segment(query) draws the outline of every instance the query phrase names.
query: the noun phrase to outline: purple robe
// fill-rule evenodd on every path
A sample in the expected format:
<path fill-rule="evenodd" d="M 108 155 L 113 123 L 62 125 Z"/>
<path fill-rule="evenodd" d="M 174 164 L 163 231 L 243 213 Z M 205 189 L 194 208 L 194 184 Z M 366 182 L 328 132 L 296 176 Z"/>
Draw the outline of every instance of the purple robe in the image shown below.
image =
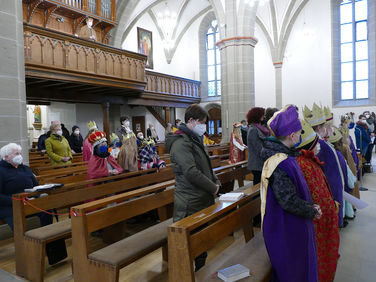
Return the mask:
<path fill-rule="evenodd" d="M 268 186 L 265 215 L 263 221 L 263 234 L 266 247 L 269 255 L 273 270 L 273 276 L 272 281 L 289 282 L 318 282 L 318 263 L 315 234 L 313 220 L 294 215 L 282 209 L 276 200 L 272 189 Z M 297 196 L 304 200 L 312 203 L 310 192 L 303 175 L 297 162 L 294 157 L 289 157 L 277 166 L 286 172 L 296 187 Z"/>
<path fill-rule="evenodd" d="M 340 170 L 341 168 L 338 166 L 335 154 L 329 145 L 324 140 L 320 139 L 319 141 L 321 149 L 317 157 L 326 164 L 323 166 L 323 170 L 329 184 L 332 193 L 333 199 L 339 203 L 343 207 L 343 187 Z M 342 226 L 343 220 L 343 209 L 340 207 L 338 216 L 339 220 L 339 226 Z"/>

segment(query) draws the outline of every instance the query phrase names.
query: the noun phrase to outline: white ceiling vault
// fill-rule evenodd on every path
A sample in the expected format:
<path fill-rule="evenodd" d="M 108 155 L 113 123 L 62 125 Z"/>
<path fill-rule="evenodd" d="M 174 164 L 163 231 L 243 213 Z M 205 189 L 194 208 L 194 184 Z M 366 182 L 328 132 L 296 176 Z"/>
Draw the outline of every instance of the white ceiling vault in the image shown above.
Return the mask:
<path fill-rule="evenodd" d="M 119 24 L 112 34 L 112 44 L 119 49 L 129 33 L 143 15 L 147 14 L 151 17 L 163 41 L 164 35 L 157 23 L 157 15 L 165 10 L 166 5 L 171 12 L 177 13 L 177 22 L 173 32 L 174 47 L 169 50 L 165 49 L 166 60 L 170 62 L 181 39 L 190 26 L 199 18 L 208 12 L 213 10 L 222 26 L 225 26 L 226 4 L 236 2 L 238 10 L 244 7 L 244 2 L 251 2 L 244 0 L 117 0 L 117 15 Z M 273 62 L 282 62 L 289 35 L 298 16 L 309 0 L 269 0 L 265 5 L 258 5 L 258 0 L 251 0 L 256 2 L 254 9 L 257 9 L 256 23 L 261 29 L 268 41 Z M 238 11 L 239 16 L 242 11 Z M 222 34 L 227 34 L 223 31 Z"/>

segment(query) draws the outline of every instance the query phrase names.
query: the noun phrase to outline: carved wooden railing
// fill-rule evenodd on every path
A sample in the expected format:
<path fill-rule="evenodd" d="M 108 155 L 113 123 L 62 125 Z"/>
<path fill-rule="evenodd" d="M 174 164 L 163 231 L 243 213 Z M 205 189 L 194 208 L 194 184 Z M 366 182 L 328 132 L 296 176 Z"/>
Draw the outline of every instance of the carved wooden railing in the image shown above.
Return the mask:
<path fill-rule="evenodd" d="M 200 98 L 200 82 L 198 81 L 168 75 L 154 72 L 146 71 L 146 85 L 145 92 L 150 93 L 156 93 L 170 95 L 176 95 L 180 96 L 196 98 Z"/>
<path fill-rule="evenodd" d="M 64 79 L 68 80 L 75 76 L 74 80 L 85 83 L 89 81 L 85 77 L 90 79 L 90 83 L 97 84 L 95 83 L 116 87 L 124 87 L 130 83 L 138 84 L 138 89 L 144 90 L 145 84 L 145 72 L 146 56 L 139 54 L 115 48 L 109 46 L 41 28 L 24 24 L 24 34 L 26 75 L 33 76 L 33 72 L 38 71 L 36 75 L 48 78 L 61 79 L 64 73 Z M 81 81 L 76 77 L 80 77 Z"/>

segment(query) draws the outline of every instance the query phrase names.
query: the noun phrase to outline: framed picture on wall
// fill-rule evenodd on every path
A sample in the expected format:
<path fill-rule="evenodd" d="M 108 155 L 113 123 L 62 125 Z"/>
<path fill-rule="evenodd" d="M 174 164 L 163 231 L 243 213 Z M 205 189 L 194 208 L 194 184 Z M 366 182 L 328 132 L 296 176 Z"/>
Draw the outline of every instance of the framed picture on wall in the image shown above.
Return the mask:
<path fill-rule="evenodd" d="M 137 32 L 138 48 L 138 52 L 147 56 L 148 57 L 147 59 L 146 68 L 153 69 L 153 49 L 152 36 L 152 32 L 141 28 L 137 26 Z"/>

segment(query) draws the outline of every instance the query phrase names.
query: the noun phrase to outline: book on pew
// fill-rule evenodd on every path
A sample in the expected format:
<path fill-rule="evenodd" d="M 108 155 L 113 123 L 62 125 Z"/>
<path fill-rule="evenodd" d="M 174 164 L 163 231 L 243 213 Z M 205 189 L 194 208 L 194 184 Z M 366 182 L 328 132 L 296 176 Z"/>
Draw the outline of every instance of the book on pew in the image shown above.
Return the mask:
<path fill-rule="evenodd" d="M 244 194 L 246 193 L 238 192 L 232 192 L 224 194 L 219 197 L 219 201 L 225 201 L 234 202 L 239 200 L 246 195 Z"/>
<path fill-rule="evenodd" d="M 64 184 L 58 183 L 49 183 L 47 184 L 35 186 L 32 188 L 26 189 L 23 191 L 28 192 L 44 191 L 53 189 L 64 186 Z"/>
<path fill-rule="evenodd" d="M 237 281 L 246 277 L 250 276 L 250 270 L 242 265 L 241 264 L 237 264 L 232 266 L 219 270 L 217 274 L 218 278 L 222 279 L 223 281 L 228 282 Z"/>

